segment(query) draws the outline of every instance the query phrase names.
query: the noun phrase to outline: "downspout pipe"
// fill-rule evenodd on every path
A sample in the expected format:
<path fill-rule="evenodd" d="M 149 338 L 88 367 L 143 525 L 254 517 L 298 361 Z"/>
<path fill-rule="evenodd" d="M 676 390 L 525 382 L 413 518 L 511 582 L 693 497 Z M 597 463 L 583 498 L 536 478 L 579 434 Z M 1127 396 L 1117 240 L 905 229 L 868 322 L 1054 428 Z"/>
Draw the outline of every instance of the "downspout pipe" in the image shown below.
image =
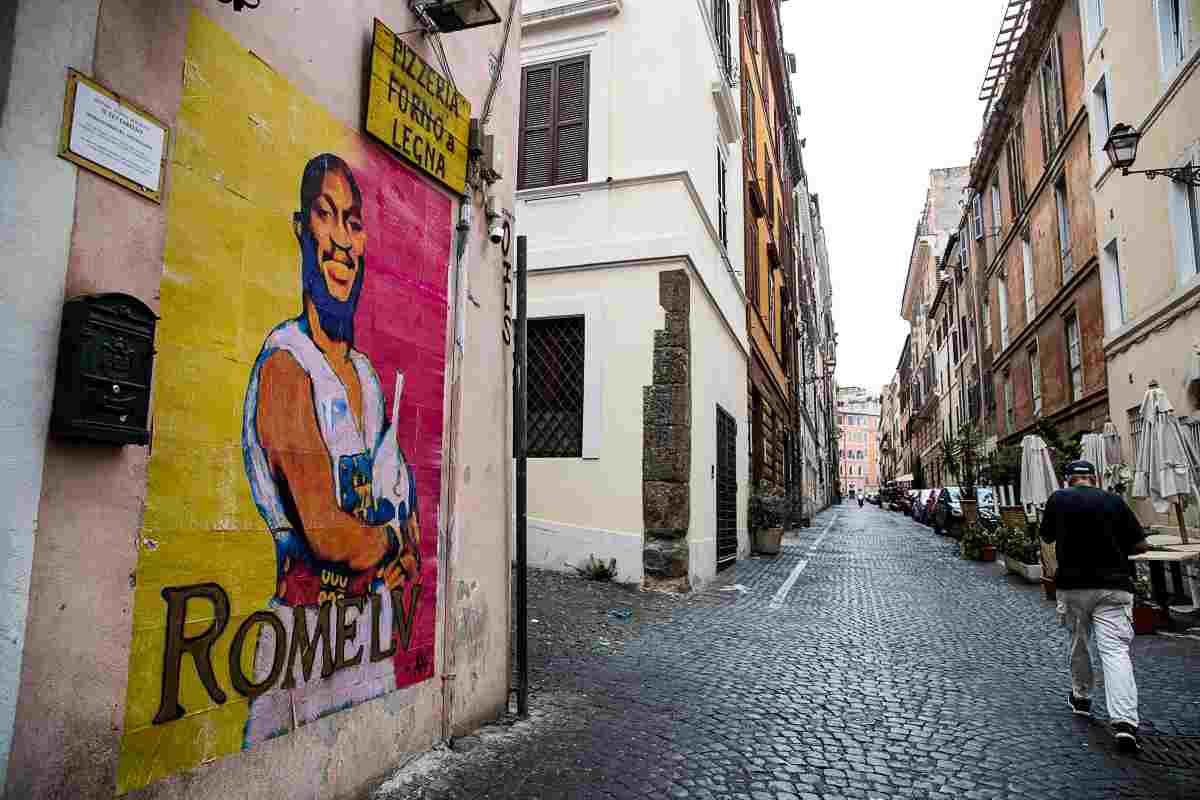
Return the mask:
<path fill-rule="evenodd" d="M 455 543 L 457 534 L 458 454 L 459 419 L 462 405 L 462 359 L 464 354 L 466 332 L 465 319 L 466 309 L 468 256 L 473 213 L 470 197 L 465 195 L 460 198 L 459 220 L 456 229 L 454 283 L 454 336 L 452 366 L 452 385 L 448 442 L 448 466 L 449 486 L 443 538 L 442 596 L 445 607 L 443 614 L 442 649 L 442 703 L 441 740 L 448 743 L 453 735 L 453 715 L 455 670 L 453 569 L 456 556 Z"/>

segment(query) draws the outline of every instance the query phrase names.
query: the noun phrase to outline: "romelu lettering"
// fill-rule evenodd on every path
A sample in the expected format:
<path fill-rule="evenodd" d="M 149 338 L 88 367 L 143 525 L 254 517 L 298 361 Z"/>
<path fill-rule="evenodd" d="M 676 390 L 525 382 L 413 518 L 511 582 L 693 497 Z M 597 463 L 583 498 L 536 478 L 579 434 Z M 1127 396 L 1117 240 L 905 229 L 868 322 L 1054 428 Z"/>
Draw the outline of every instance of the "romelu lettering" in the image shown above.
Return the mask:
<path fill-rule="evenodd" d="M 164 657 L 159 708 L 152 722 L 158 726 L 184 717 L 186 710 L 180 703 L 180 682 L 184 669 L 194 670 L 213 703 L 223 704 L 229 699 L 217 680 L 217 668 L 224 666 L 233 690 L 246 697 L 254 697 L 276 687 L 295 688 L 297 672 L 308 682 L 320 657 L 319 675 L 323 679 L 363 662 L 364 657 L 374 664 L 409 648 L 421 590 L 420 584 L 413 585 L 409 604 L 405 605 L 403 589 L 390 590 L 393 612 L 391 630 L 381 630 L 383 599 L 379 592 L 327 600 L 319 604 L 312 629 L 306 607 L 298 606 L 276 610 L 260 610 L 248 615 L 234 631 L 226 664 L 214 664 L 213 646 L 226 632 L 230 618 L 230 600 L 224 589 L 214 582 L 162 589 L 165 604 Z M 243 654 L 247 640 L 258 641 L 252 634 L 258 627 L 269 628 L 275 633 L 271 667 L 266 677 L 256 683 L 243 669 Z M 206 629 L 192 636 L 184 632 L 189 604 L 205 605 L 210 613 Z M 361 624 L 370 625 L 370 647 L 360 644 L 351 653 L 349 643 L 359 641 L 358 631 Z M 290 639 L 280 615 L 290 615 L 293 623 Z"/>

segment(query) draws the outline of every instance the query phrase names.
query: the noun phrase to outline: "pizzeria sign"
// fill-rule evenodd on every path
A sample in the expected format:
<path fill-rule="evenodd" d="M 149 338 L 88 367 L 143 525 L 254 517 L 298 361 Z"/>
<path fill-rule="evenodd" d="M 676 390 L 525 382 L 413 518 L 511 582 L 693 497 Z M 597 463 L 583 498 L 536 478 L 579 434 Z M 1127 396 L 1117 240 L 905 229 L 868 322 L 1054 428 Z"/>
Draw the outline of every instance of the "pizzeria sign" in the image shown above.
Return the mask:
<path fill-rule="evenodd" d="M 449 79 L 438 72 L 380 20 L 375 19 L 366 118 L 366 131 L 416 167 L 460 195 L 465 189 L 470 118 L 470 104 Z"/>

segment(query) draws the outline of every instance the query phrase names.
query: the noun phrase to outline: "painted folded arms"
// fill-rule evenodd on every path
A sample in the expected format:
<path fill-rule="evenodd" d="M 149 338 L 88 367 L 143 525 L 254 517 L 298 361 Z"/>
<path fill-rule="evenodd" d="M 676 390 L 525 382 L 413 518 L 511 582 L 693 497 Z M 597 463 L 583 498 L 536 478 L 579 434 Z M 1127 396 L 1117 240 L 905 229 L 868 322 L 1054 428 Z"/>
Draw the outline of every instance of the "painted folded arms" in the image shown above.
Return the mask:
<path fill-rule="evenodd" d="M 330 455 L 321 435 L 311 402 L 295 402 L 297 398 L 312 398 L 312 381 L 302 367 L 287 353 L 280 351 L 269 356 L 262 365 L 261 384 L 272 386 L 272 391 L 260 394 L 256 417 L 257 433 L 272 472 L 285 484 L 294 504 L 305 539 L 315 556 L 326 561 L 346 563 L 353 570 L 361 571 L 378 566 L 385 582 L 391 589 L 405 577 L 413 578 L 419 570 L 419 530 L 416 513 L 411 513 L 397 525 L 385 509 L 348 513 L 340 507 L 335 494 L 330 491 L 331 470 Z"/>

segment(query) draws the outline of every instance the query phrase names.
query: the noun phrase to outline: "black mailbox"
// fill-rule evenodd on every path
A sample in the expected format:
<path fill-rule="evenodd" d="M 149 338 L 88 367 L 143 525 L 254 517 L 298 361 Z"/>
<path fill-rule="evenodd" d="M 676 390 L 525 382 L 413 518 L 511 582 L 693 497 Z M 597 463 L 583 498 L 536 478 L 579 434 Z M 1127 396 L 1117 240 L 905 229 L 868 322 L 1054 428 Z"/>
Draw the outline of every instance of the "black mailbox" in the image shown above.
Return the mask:
<path fill-rule="evenodd" d="M 150 437 L 148 428 L 155 326 L 157 318 L 149 307 L 134 297 L 117 292 L 73 297 L 64 304 L 51 431 L 56 436 L 113 443 L 147 445 Z"/>

